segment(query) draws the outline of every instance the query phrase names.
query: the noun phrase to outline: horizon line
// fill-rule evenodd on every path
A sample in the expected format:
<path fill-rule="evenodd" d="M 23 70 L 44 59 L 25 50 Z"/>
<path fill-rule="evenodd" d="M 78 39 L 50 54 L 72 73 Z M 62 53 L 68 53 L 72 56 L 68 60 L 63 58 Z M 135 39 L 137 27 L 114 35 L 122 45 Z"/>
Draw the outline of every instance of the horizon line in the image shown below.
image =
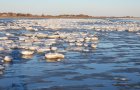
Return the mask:
<path fill-rule="evenodd" d="M 39 14 L 28 13 L 18 12 L 0 12 L 0 14 L 11 14 L 9 13 L 14 14 L 29 14 L 33 16 L 55 16 L 53 17 L 58 16 L 67 16 L 65 15 L 72 16 L 72 15 L 76 16 L 80 15 L 92 17 L 132 17 L 130 18 L 134 17 L 138 17 L 139 18 L 138 16 L 127 15 L 123 16 L 111 16 L 99 15 L 93 16 L 95 15 L 82 14 L 84 13 L 78 14 L 60 14 L 56 15 L 50 14 L 43 14 L 45 13 Z"/>

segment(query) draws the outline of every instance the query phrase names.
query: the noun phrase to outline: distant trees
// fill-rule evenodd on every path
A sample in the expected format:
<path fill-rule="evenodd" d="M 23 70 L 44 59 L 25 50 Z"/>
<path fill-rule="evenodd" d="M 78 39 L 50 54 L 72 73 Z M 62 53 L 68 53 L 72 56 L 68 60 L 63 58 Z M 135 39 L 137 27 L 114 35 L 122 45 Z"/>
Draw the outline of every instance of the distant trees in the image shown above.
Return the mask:
<path fill-rule="evenodd" d="M 34 16 L 34 15 L 27 13 L 28 14 L 19 13 L 15 13 L 9 12 L 7 13 L 0 13 L 0 16 L 3 17 L 30 17 Z"/>
<path fill-rule="evenodd" d="M 19 13 L 15 13 L 10 12 L 6 13 L 0 13 L 0 17 L 36 17 L 49 18 L 88 18 L 93 16 L 83 15 L 85 14 L 73 15 L 60 15 L 56 16 L 48 15 L 41 14 L 43 15 L 34 15 L 27 13 L 28 14 Z"/>
<path fill-rule="evenodd" d="M 16 13 L 12 13 L 10 12 L 6 14 L 9 16 L 15 16 L 16 18 L 17 14 Z"/>
<path fill-rule="evenodd" d="M 43 15 L 45 14 L 39 15 L 33 15 L 29 13 L 24 14 L 22 13 L 15 13 L 10 12 L 6 13 L 0 13 L 0 17 L 11 17 L 9 18 L 14 17 L 21 17 L 34 18 L 107 18 L 107 16 L 96 16 L 96 17 L 82 14 L 76 15 L 66 15 L 68 14 L 54 16 L 52 15 Z M 122 18 L 134 18 L 131 16 L 125 16 Z M 111 18 L 118 18 L 120 17 L 116 17 L 112 16 Z"/>

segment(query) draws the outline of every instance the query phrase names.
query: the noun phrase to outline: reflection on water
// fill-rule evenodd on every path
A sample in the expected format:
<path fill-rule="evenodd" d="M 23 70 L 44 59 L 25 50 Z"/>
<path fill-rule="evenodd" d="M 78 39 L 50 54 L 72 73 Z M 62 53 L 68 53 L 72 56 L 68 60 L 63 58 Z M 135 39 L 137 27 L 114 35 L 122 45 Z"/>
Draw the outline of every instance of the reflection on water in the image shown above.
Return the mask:
<path fill-rule="evenodd" d="M 70 45 L 67 49 L 68 43 L 65 41 L 61 40 L 61 39 L 56 42 L 59 43 L 54 45 L 58 47 L 60 47 L 57 51 L 58 52 L 64 53 L 65 57 L 64 59 L 59 61 L 57 60 L 49 60 L 44 58 L 46 52 L 48 54 L 48 50 L 43 53 L 36 53 L 33 55 L 26 56 L 22 56 L 20 53 L 21 49 L 14 49 L 10 51 L 7 53 L 4 52 L 5 54 L 10 55 L 14 58 L 12 62 L 3 64 L 5 68 L 5 70 L 4 71 L 0 71 L 0 90 L 67 90 L 122 90 L 139 90 L 140 88 L 140 44 L 139 39 L 140 41 L 140 36 L 135 33 L 132 33 L 124 31 L 120 32 L 114 31 L 106 31 L 82 30 L 66 30 L 64 29 L 59 31 L 68 33 L 73 32 L 82 32 L 95 33 L 99 36 L 99 41 L 95 50 L 91 48 L 84 48 L 80 46 L 74 47 L 76 46 Z M 49 31 L 41 31 L 39 32 L 44 32 L 51 33 L 52 31 L 47 30 Z M 12 30 L 16 33 L 16 32 L 20 34 L 21 30 L 16 31 Z M 88 45 L 92 44 L 89 41 Z M 26 32 L 27 31 L 22 30 L 22 32 Z M 33 43 L 37 45 L 38 45 L 39 41 L 38 43 Z M 3 54 L 0 54 L 1 58 L 2 57 Z M 42 41 L 47 39 L 41 39 Z M 44 45 L 40 45 L 41 48 Z M 58 31 L 54 31 L 52 32 L 56 32 Z M 45 45 L 47 46 L 47 42 Z"/>
<path fill-rule="evenodd" d="M 33 57 L 33 55 L 22 55 L 22 58 L 27 59 L 32 59 Z"/>
<path fill-rule="evenodd" d="M 62 61 L 62 59 L 46 59 L 47 62 L 57 62 Z"/>

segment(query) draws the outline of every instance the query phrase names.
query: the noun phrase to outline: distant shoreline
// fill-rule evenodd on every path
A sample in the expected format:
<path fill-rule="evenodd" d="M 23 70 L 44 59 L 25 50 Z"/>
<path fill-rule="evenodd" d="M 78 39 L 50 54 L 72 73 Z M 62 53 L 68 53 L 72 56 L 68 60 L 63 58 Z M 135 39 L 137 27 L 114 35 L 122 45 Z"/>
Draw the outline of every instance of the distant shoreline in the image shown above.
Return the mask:
<path fill-rule="evenodd" d="M 38 19 L 95 19 L 93 18 L 97 19 L 100 18 L 98 19 L 103 18 L 133 18 L 140 19 L 140 17 L 125 16 L 121 17 L 109 16 L 91 16 L 82 14 L 76 15 L 59 15 L 55 16 L 51 15 L 34 15 L 30 14 L 16 13 L 0 13 L 0 19 L 9 18 L 19 18 L 20 20 L 20 18 L 35 19 L 35 18 Z"/>
<path fill-rule="evenodd" d="M 119 18 L 132 19 L 136 19 L 140 20 L 140 17 L 128 17 L 130 18 L 126 17 L 0 17 L 0 19 L 100 19 L 113 18 Z"/>

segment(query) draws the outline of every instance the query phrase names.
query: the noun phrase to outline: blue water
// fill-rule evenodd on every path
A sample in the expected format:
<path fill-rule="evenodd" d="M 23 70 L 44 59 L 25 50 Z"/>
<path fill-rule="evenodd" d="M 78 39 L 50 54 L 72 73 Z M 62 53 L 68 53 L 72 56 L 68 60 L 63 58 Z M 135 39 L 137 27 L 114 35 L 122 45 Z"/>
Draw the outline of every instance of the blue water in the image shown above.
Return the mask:
<path fill-rule="evenodd" d="M 140 90 L 140 40 L 140 36 L 135 33 L 131 33 L 126 31 L 119 32 L 115 31 L 108 31 L 102 32 L 104 31 L 84 30 L 78 30 L 74 32 L 85 32 L 94 33 L 96 32 L 99 38 L 99 42 L 97 47 L 96 50 L 91 50 L 91 52 L 85 52 L 69 51 L 65 53 L 65 59 L 59 62 L 48 62 L 41 58 L 45 55 L 43 54 L 35 54 L 29 59 L 24 59 L 19 56 L 17 56 L 19 52 L 18 53 L 18 49 L 13 50 L 12 56 L 14 57 L 14 61 L 11 63 L 6 63 L 4 64 L 5 68 L 4 72 L 0 77 L 0 90 L 67 90 L 121 90 Z M 59 32 L 71 32 L 74 30 L 68 30 L 64 29 Z M 22 32 L 27 32 L 23 30 L 18 30 L 20 31 L 16 31 L 17 33 Z M 39 31 L 48 33 L 53 31 Z"/>

